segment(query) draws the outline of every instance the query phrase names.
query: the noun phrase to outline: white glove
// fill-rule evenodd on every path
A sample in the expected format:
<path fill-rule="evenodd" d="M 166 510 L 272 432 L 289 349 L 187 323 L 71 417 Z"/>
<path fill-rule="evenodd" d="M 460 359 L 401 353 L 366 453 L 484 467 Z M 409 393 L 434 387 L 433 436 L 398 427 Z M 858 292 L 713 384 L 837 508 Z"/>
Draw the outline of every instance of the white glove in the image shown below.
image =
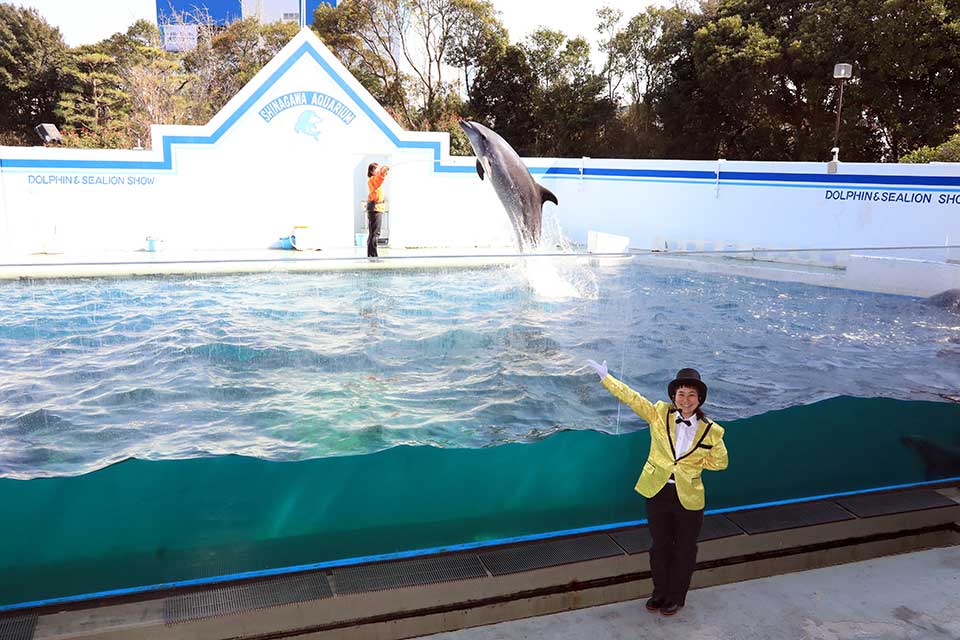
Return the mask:
<path fill-rule="evenodd" d="M 592 368 L 602 381 L 608 374 L 607 360 L 604 360 L 601 365 L 590 359 L 586 361 L 588 366 Z"/>

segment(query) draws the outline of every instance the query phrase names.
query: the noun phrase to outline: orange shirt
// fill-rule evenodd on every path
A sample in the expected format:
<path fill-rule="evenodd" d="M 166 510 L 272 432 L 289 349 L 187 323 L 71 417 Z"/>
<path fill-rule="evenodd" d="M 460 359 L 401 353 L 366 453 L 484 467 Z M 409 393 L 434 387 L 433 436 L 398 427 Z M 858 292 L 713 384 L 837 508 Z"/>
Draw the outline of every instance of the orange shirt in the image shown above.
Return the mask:
<path fill-rule="evenodd" d="M 387 174 L 387 167 L 380 167 L 368 180 L 368 201 L 376 203 L 374 210 L 382 213 L 384 209 L 384 196 L 382 186 Z"/>

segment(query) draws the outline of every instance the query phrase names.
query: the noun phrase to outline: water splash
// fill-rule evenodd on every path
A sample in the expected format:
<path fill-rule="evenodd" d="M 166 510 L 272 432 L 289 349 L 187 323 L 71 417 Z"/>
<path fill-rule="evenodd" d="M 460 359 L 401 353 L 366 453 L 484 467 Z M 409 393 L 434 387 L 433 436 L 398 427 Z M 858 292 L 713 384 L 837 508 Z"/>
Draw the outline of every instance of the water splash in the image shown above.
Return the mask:
<path fill-rule="evenodd" d="M 522 268 L 525 278 L 538 299 L 553 301 L 577 299 L 596 300 L 599 296 L 599 288 L 596 276 L 588 263 L 588 258 L 578 259 L 553 256 L 530 256 L 524 260 Z M 572 243 L 564 236 L 558 220 L 552 211 L 545 211 L 542 222 L 540 251 L 544 253 L 556 253 L 576 255 L 576 250 Z"/>

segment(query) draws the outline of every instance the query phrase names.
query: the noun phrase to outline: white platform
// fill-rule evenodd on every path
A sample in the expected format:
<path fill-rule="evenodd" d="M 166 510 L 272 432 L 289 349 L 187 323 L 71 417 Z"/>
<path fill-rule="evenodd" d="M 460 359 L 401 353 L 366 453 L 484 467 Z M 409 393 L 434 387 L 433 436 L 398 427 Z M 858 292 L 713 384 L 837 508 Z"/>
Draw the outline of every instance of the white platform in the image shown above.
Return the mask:
<path fill-rule="evenodd" d="M 381 257 L 374 261 L 365 257 L 365 248 L 348 247 L 321 251 L 252 250 L 244 251 L 212 251 L 106 252 L 94 254 L 56 254 L 0 256 L 0 280 L 171 275 L 406 269 L 499 267 L 534 260 L 574 260 L 585 263 L 598 263 L 628 259 L 660 268 L 691 270 L 778 281 L 909 296 L 927 297 L 952 288 L 960 288 L 960 264 L 899 258 L 851 255 L 843 267 L 744 259 L 744 256 L 700 255 L 666 252 L 637 252 L 596 256 L 587 253 L 523 255 L 480 249 L 468 253 L 460 249 L 380 249 Z"/>

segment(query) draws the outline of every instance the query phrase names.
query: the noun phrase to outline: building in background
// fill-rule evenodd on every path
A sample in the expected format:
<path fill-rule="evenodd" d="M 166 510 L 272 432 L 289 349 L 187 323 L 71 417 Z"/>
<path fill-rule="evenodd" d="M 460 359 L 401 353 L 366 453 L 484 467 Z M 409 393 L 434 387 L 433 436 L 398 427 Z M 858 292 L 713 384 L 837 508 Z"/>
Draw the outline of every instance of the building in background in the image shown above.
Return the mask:
<path fill-rule="evenodd" d="M 295 21 L 304 26 L 312 23 L 314 12 L 321 3 L 336 6 L 337 0 L 156 0 L 157 17 L 164 48 L 169 51 L 180 51 L 193 49 L 196 45 L 201 25 L 212 25 L 216 27 L 224 27 L 241 18 L 255 17 L 262 22 Z"/>

